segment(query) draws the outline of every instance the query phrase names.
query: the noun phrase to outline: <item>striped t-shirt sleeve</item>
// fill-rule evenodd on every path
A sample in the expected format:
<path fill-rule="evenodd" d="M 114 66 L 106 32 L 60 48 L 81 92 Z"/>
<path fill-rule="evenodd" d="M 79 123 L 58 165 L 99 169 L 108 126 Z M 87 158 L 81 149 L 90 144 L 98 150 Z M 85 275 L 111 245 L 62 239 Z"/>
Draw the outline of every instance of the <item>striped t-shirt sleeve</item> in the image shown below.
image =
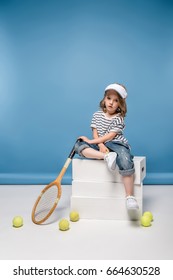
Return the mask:
<path fill-rule="evenodd" d="M 125 125 L 124 124 L 123 118 L 121 117 L 116 117 L 116 119 L 114 119 L 114 120 L 111 124 L 109 130 L 111 132 L 115 132 L 121 134 L 123 131 Z"/>
<path fill-rule="evenodd" d="M 94 113 L 91 121 L 91 128 L 96 128 L 97 127 L 96 122 L 96 113 Z"/>

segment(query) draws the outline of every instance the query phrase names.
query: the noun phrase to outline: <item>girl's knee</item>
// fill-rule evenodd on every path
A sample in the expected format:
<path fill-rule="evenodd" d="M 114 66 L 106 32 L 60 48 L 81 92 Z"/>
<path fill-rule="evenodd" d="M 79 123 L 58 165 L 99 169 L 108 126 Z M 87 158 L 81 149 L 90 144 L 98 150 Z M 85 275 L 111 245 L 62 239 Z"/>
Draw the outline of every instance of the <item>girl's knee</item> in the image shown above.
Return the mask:
<path fill-rule="evenodd" d="M 82 141 L 81 142 L 77 142 L 75 145 L 74 149 L 75 151 L 78 155 L 82 156 L 82 152 L 84 149 L 89 147 L 89 146 L 86 142 Z"/>
<path fill-rule="evenodd" d="M 120 170 L 124 170 L 128 171 L 129 170 L 133 170 L 134 168 L 133 156 L 126 150 L 128 149 L 123 149 L 123 147 L 117 157 L 117 165 L 118 165 Z"/>

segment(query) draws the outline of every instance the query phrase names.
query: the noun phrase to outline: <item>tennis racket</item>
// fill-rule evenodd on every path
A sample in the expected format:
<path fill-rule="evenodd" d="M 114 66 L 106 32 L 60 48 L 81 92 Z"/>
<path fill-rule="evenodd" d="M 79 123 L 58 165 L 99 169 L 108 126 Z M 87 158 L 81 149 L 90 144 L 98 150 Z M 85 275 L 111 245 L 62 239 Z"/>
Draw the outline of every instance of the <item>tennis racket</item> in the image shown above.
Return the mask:
<path fill-rule="evenodd" d="M 37 199 L 32 210 L 32 220 L 35 224 L 39 224 L 38 225 L 43 223 L 49 218 L 56 208 L 59 201 L 61 197 L 62 192 L 61 185 L 61 181 L 71 161 L 75 154 L 75 145 L 74 145 L 66 161 L 57 178 L 43 189 Z M 80 139 L 79 138 L 76 142 L 80 141 Z"/>

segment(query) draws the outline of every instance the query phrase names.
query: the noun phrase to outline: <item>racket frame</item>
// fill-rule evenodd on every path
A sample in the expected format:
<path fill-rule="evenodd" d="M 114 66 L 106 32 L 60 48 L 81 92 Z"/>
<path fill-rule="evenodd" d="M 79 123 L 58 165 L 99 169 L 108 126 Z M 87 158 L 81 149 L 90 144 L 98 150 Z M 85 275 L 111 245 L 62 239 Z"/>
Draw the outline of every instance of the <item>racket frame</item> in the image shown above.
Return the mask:
<path fill-rule="evenodd" d="M 43 223 L 49 218 L 56 208 L 59 201 L 61 197 L 62 191 L 61 186 L 61 182 L 63 177 L 75 154 L 75 145 L 74 145 L 66 161 L 59 174 L 57 178 L 45 187 L 44 188 L 41 192 L 36 201 L 33 207 L 31 216 L 33 223 L 39 225 Z M 55 202 L 46 216 L 40 220 L 36 220 L 35 215 L 36 210 L 39 203 L 42 197 L 47 190 L 53 186 L 56 186 L 58 189 L 58 195 L 55 201 Z M 75 144 L 79 141 L 81 141 L 79 138 L 75 143 Z"/>

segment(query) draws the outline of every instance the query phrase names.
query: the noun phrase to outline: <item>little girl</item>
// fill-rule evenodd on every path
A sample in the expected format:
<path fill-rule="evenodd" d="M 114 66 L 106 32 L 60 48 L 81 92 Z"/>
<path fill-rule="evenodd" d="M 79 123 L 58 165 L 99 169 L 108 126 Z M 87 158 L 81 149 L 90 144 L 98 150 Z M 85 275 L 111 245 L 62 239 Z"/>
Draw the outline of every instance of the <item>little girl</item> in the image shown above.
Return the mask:
<path fill-rule="evenodd" d="M 87 158 L 105 160 L 106 163 L 110 171 L 114 172 L 117 164 L 119 168 L 119 172 L 122 176 L 122 180 L 125 188 L 126 196 L 126 204 L 128 210 L 137 211 L 139 207 L 135 198 L 133 195 L 134 187 L 134 173 L 135 171 L 134 166 L 133 157 L 130 152 L 130 147 L 127 140 L 123 135 L 123 131 L 125 127 L 124 120 L 127 111 L 126 102 L 127 93 L 126 88 L 122 85 L 117 83 L 113 83 L 106 87 L 104 96 L 100 103 L 100 110 L 94 113 L 91 123 L 91 126 L 93 134 L 93 139 L 89 139 L 85 136 L 78 137 L 83 141 L 77 142 L 75 147 L 75 151 L 80 155 Z"/>

